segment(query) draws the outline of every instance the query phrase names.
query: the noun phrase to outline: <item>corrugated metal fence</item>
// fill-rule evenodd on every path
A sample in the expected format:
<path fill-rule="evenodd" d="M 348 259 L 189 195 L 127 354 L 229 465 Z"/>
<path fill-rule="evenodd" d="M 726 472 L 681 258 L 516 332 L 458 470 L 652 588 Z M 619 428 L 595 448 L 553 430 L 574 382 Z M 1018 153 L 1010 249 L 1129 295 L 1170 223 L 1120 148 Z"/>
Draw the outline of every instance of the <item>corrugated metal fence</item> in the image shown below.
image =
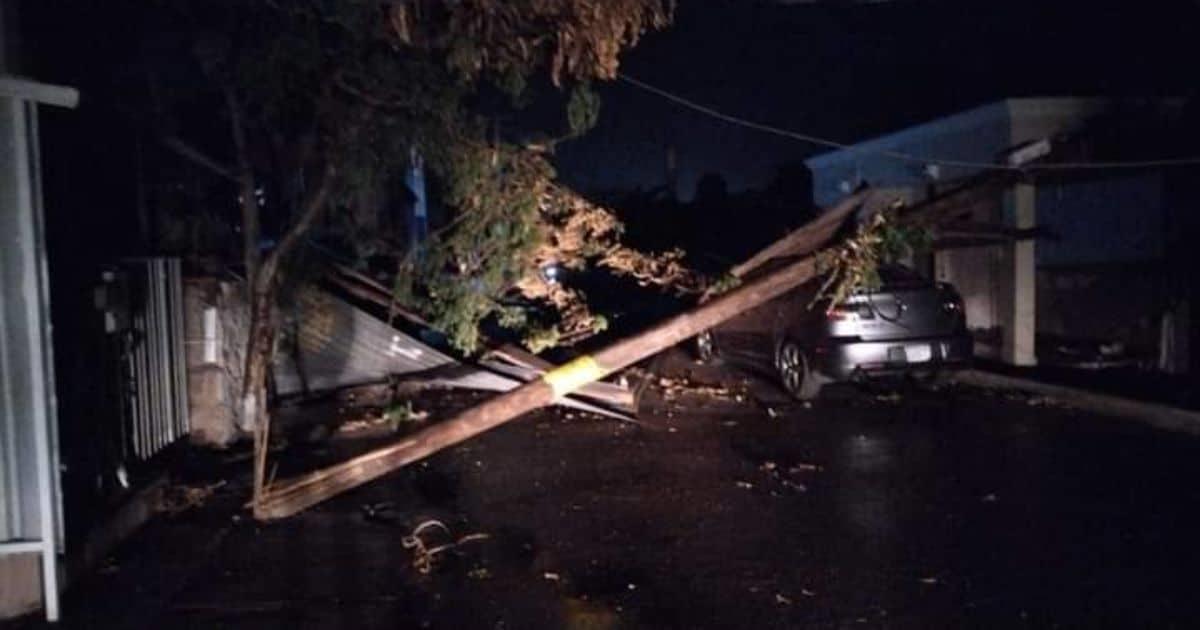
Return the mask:
<path fill-rule="evenodd" d="M 136 459 L 145 460 L 188 433 L 187 383 L 184 350 L 184 303 L 179 259 L 169 258 L 151 258 L 128 262 L 126 268 L 135 300 L 132 306 L 131 321 L 135 342 L 125 358 L 132 382 L 126 403 L 129 411 L 123 424 L 126 435 L 122 442 Z"/>

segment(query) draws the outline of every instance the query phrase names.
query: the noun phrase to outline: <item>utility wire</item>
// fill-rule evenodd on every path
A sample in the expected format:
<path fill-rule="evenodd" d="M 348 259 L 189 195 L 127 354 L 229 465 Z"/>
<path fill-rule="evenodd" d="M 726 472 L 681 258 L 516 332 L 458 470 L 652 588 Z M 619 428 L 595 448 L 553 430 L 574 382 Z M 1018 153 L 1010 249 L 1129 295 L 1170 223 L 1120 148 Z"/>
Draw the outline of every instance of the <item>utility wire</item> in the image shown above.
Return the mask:
<path fill-rule="evenodd" d="M 749 120 L 728 114 L 644 82 L 622 73 L 617 73 L 619 79 L 633 86 L 666 99 L 679 105 L 731 124 L 824 147 L 864 154 L 881 156 L 901 161 L 930 165 L 1010 172 L 1020 172 L 1034 170 L 1075 170 L 1126 169 L 1189 166 L 1200 165 L 1200 157 L 1135 161 L 1053 163 L 1018 166 L 993 163 L 925 157 L 908 153 L 883 149 L 868 149 L 845 143 Z"/>

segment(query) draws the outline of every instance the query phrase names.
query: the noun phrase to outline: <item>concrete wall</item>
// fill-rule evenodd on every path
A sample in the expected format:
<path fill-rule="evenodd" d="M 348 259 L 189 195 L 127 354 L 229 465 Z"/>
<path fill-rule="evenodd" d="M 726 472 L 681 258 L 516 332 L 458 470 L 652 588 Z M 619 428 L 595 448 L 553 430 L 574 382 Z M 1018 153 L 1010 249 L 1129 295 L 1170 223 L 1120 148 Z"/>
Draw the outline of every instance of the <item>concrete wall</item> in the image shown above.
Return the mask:
<path fill-rule="evenodd" d="M 38 553 L 21 553 L 23 554 L 0 555 L 0 619 L 12 618 L 33 612 L 42 607 L 40 558 Z"/>
<path fill-rule="evenodd" d="M 1104 112 L 1109 106 L 1108 99 L 1080 98 L 1021 98 L 1004 100 L 1009 126 L 1006 148 L 1046 138 L 1051 138 L 1062 133 L 1078 129 L 1087 120 Z"/>
<path fill-rule="evenodd" d="M 187 360 L 189 413 L 192 441 L 197 444 L 216 447 L 228 446 L 240 436 L 244 428 L 239 426 L 238 402 L 244 368 L 244 349 L 249 327 L 249 317 L 240 285 L 209 278 L 189 278 L 184 283 L 186 356 Z"/>

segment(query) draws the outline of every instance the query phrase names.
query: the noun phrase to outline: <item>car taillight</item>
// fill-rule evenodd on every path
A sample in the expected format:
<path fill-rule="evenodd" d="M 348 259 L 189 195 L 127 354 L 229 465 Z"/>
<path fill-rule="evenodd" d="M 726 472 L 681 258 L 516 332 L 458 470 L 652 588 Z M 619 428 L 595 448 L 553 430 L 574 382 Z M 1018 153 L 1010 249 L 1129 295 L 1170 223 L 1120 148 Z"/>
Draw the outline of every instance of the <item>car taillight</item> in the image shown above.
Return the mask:
<path fill-rule="evenodd" d="M 874 319 L 874 312 L 869 304 L 844 304 L 833 307 L 827 311 L 827 319 L 834 321 L 856 321 Z"/>
<path fill-rule="evenodd" d="M 942 307 L 945 312 L 954 315 L 958 315 L 963 313 L 964 307 L 963 301 L 960 295 L 954 290 L 952 286 L 946 283 L 938 283 L 938 288 L 941 294 L 942 302 Z"/>

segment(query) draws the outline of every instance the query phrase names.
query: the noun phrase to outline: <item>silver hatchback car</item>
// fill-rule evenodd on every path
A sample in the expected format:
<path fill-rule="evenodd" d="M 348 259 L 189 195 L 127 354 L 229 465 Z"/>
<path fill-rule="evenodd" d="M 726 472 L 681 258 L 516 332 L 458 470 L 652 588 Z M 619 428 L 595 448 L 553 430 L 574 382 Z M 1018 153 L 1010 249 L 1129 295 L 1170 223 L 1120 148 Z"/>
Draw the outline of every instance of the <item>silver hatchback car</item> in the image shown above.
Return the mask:
<path fill-rule="evenodd" d="M 812 399 L 830 382 L 864 379 L 882 375 L 909 374 L 932 380 L 944 370 L 966 365 L 972 356 L 973 342 L 966 328 L 962 299 L 950 284 L 932 282 L 900 264 L 880 267 L 880 288 L 854 294 L 834 309 L 813 300 L 821 283 L 813 281 L 703 333 L 695 339 L 695 352 L 702 362 L 719 356 L 730 362 L 773 373 L 789 393 L 800 399 Z"/>

